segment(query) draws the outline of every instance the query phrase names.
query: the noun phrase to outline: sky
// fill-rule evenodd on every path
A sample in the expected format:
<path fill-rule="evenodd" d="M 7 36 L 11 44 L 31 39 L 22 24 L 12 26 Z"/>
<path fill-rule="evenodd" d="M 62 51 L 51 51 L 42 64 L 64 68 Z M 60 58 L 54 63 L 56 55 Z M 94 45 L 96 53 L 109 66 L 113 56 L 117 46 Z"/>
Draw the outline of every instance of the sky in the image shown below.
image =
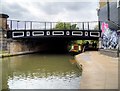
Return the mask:
<path fill-rule="evenodd" d="M 2 5 L 2 11 L 1 9 L 0 13 L 4 13 L 9 15 L 9 19 L 21 20 L 26 21 L 24 20 L 31 21 L 41 21 L 56 22 L 61 21 L 66 22 L 64 21 L 74 22 L 91 21 L 96 21 L 98 20 L 97 11 L 98 6 L 99 8 L 98 1 L 99 0 L 86 0 L 88 1 L 82 0 L 50 0 L 3 0 L 1 1 Z"/>

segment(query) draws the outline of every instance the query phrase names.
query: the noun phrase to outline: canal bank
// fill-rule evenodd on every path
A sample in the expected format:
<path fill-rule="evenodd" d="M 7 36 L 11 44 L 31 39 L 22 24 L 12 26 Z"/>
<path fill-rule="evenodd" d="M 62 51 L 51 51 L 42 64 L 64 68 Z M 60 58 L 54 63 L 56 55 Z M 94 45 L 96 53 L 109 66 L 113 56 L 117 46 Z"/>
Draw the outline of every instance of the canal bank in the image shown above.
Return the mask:
<path fill-rule="evenodd" d="M 9 57 L 15 56 L 24 55 L 30 54 L 37 53 L 37 51 L 25 51 L 23 52 L 11 53 L 2 53 L 0 54 L 0 58 Z"/>
<path fill-rule="evenodd" d="M 82 64 L 83 69 L 80 85 L 80 89 L 118 89 L 118 58 L 109 57 L 105 55 L 100 54 L 99 52 L 93 51 L 91 52 L 86 52 L 75 56 L 75 58 L 78 64 Z"/>

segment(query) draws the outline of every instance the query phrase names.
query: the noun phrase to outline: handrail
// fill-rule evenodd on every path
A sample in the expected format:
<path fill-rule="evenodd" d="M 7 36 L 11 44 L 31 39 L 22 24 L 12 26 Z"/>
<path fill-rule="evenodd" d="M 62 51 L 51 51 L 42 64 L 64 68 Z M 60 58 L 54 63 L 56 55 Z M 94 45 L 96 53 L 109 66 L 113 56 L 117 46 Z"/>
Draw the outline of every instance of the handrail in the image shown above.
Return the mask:
<path fill-rule="evenodd" d="M 19 30 L 21 28 L 25 30 L 29 28 L 29 29 L 33 30 L 31 29 L 34 29 L 38 28 L 36 29 L 44 28 L 45 31 L 47 28 L 52 29 L 54 29 L 56 24 L 60 22 L 48 22 L 44 21 L 46 22 L 41 21 L 43 22 L 39 21 L 28 21 L 14 20 L 9 20 L 7 21 L 9 26 L 11 30 Z M 81 29 L 86 30 L 84 29 L 90 30 L 94 30 L 94 29 L 96 26 L 97 24 L 99 27 L 99 21 L 91 21 L 87 22 L 62 22 L 63 24 L 68 23 L 70 23 L 70 25 L 77 24 L 78 30 Z M 64 25 L 65 30 L 66 29 L 66 25 Z M 71 31 L 71 26 L 70 29 Z"/>
<path fill-rule="evenodd" d="M 87 23 L 90 22 L 88 23 L 96 22 L 100 22 L 98 21 L 81 21 L 81 22 L 77 21 L 69 22 L 71 21 L 57 21 L 57 22 L 53 21 L 31 21 L 25 20 L 27 21 L 21 20 L 19 20 L 15 19 L 17 20 L 13 19 L 9 19 L 6 21 L 12 21 L 25 22 L 32 22 L 45 23 L 59 23 L 59 22 L 66 23 L 81 23 L 85 22 L 83 23 Z"/>

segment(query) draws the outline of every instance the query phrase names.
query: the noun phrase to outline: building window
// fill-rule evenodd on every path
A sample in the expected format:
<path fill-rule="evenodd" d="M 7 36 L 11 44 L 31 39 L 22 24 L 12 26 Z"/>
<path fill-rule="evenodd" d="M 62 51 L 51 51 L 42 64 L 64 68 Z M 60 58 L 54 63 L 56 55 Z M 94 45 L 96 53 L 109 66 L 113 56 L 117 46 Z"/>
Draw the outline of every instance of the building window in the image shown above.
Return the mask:
<path fill-rule="evenodd" d="M 120 6 L 120 0 L 117 0 L 117 8 L 119 8 Z"/>

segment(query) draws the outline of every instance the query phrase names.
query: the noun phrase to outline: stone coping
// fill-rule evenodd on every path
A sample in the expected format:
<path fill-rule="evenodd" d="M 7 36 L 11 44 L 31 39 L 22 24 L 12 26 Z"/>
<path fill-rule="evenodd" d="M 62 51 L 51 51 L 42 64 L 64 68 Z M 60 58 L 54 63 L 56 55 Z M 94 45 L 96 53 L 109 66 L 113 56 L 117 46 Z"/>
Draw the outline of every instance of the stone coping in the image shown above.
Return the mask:
<path fill-rule="evenodd" d="M 118 55 L 118 50 L 117 49 L 113 50 L 115 49 L 99 49 L 99 52 L 102 54 L 112 57 L 119 57 L 120 52 Z"/>

